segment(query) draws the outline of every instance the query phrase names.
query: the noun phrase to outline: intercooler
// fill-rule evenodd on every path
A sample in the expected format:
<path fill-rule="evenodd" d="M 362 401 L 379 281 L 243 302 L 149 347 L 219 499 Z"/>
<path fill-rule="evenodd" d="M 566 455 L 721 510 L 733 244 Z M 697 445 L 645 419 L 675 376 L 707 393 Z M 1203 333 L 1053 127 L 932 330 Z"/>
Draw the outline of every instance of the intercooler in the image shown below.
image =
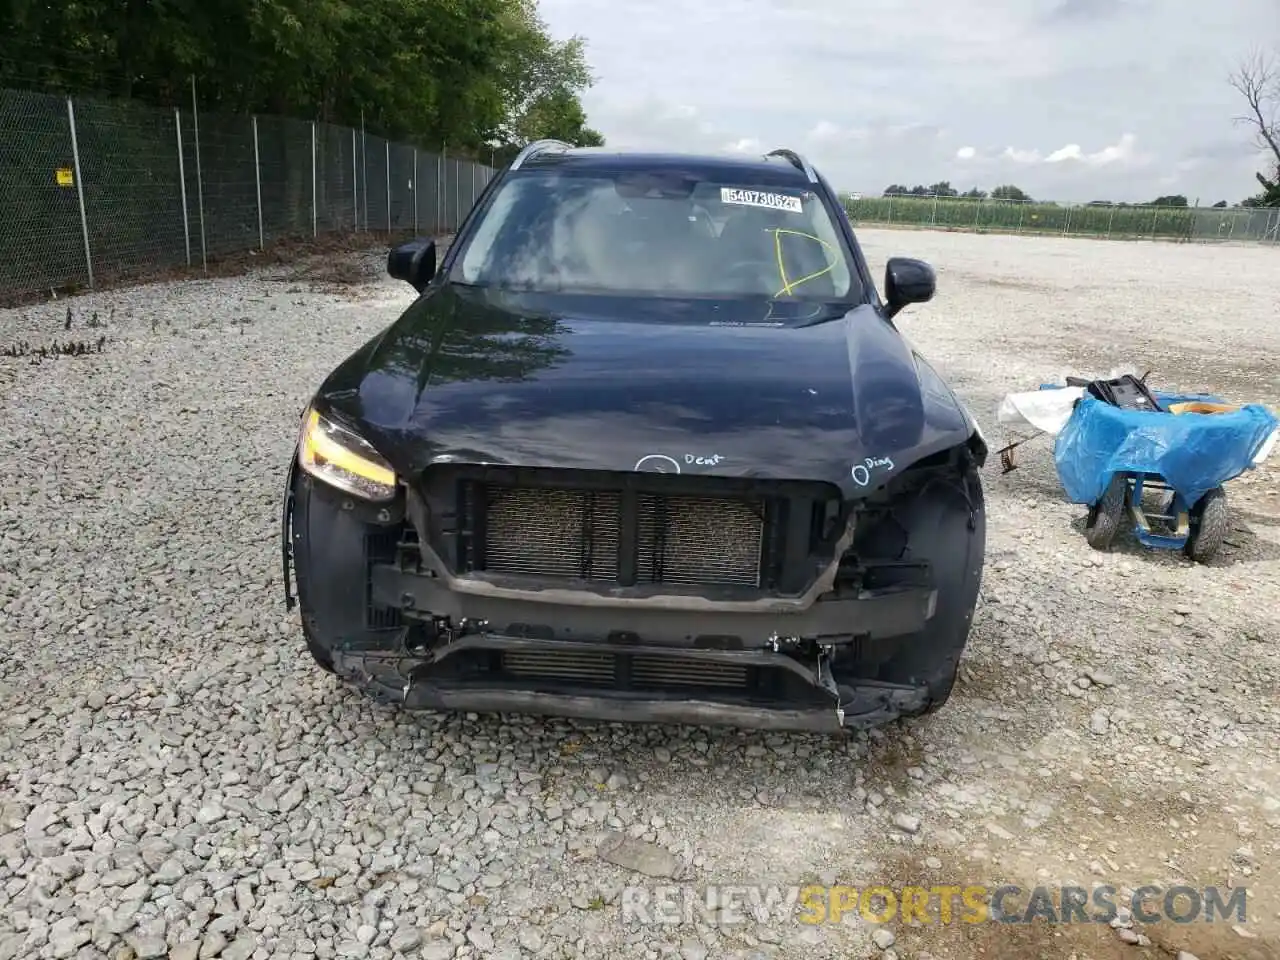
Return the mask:
<path fill-rule="evenodd" d="M 652 655 L 620 655 L 609 652 L 506 651 L 502 654 L 501 669 L 507 676 L 568 682 L 592 686 L 635 689 L 662 689 L 692 687 L 744 688 L 749 684 L 749 668 L 734 664 Z"/>
<path fill-rule="evenodd" d="M 484 484 L 471 495 L 483 515 L 482 550 L 484 569 L 492 572 L 599 581 L 630 579 L 639 584 L 760 586 L 765 548 L 766 512 L 764 499 L 707 495 L 638 493 L 631 501 L 634 517 L 627 518 L 622 491 L 509 486 Z"/>

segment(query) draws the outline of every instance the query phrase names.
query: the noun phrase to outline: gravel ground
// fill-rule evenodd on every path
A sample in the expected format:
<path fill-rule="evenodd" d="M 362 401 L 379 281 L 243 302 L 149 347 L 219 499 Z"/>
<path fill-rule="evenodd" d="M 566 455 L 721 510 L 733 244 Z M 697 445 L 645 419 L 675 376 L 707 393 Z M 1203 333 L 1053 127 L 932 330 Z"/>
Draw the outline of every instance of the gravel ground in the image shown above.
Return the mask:
<path fill-rule="evenodd" d="M 527 957 L 1154 957 L 1186 948 L 1200 957 L 1268 957 L 1280 952 L 1279 819 L 1280 464 L 1276 460 L 1229 486 L 1236 524 L 1227 550 L 1208 567 L 1122 543 L 1109 555 L 1090 551 L 1079 531 L 1083 509 L 1063 502 L 1045 442 L 1027 445 L 1019 471 L 986 470 L 991 526 L 983 598 L 960 684 L 946 709 L 926 719 L 848 738 L 466 716 L 412 716 L 376 706 L 313 667 L 283 603 L 277 533 L 283 476 L 302 405 L 331 366 L 400 312 L 412 292 L 386 278 L 325 289 L 295 272 L 141 287 L 0 314 L 0 344 L 109 337 L 99 356 L 0 359 L 0 606 L 5 655 L 0 667 L 0 958 Z M 1005 437 L 994 416 L 1000 395 L 1069 373 L 1152 367 L 1154 384 L 1280 405 L 1280 250 L 862 230 L 872 264 L 895 252 L 928 257 L 940 271 L 937 301 L 906 312 L 900 325 L 972 405 L 994 446 Z M 1169 884 L 1248 886 L 1248 923 L 1069 926 L 801 924 L 792 919 L 643 926 L 622 918 L 622 887 L 637 884 L 814 883 Z"/>

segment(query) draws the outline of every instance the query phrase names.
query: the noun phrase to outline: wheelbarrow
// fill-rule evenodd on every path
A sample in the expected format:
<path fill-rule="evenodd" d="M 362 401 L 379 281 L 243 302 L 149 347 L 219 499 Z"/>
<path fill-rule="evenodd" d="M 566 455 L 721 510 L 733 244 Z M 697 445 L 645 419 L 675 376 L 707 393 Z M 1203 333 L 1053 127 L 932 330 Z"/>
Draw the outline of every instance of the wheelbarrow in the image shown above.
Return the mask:
<path fill-rule="evenodd" d="M 1191 559 L 1204 563 L 1216 554 L 1231 526 L 1224 484 L 1264 461 L 1280 438 L 1280 420 L 1261 404 L 1232 405 L 1213 395 L 1168 393 L 1149 390 L 1144 379 L 1129 375 L 1103 380 L 1068 378 L 1066 384 L 1043 384 L 1039 391 L 1007 396 L 998 417 L 1005 422 L 1023 420 L 1054 436 L 1054 464 L 1069 501 L 1088 506 L 1084 535 L 1091 546 L 1105 552 L 1128 522 L 1137 540 L 1148 548 L 1182 550 Z M 1006 470 L 1013 469 L 1012 451 L 1022 440 L 999 451 Z"/>

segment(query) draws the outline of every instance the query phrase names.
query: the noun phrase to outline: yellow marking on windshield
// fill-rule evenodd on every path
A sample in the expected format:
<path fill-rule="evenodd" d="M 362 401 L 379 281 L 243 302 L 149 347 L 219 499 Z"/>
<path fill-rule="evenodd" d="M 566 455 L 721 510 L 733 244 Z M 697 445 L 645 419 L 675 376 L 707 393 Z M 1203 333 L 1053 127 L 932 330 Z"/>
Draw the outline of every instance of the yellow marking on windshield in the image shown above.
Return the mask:
<path fill-rule="evenodd" d="M 786 234 L 813 240 L 819 244 L 828 252 L 832 251 L 832 245 L 818 236 L 800 231 L 782 228 L 771 228 L 775 238 L 775 254 L 780 278 L 784 287 L 774 294 L 775 298 L 784 295 L 791 295 L 795 288 L 804 283 L 822 276 L 832 271 L 836 263 L 836 257 L 832 256 L 827 266 L 820 270 L 793 281 L 788 280 L 785 269 L 781 246 L 781 235 Z"/>

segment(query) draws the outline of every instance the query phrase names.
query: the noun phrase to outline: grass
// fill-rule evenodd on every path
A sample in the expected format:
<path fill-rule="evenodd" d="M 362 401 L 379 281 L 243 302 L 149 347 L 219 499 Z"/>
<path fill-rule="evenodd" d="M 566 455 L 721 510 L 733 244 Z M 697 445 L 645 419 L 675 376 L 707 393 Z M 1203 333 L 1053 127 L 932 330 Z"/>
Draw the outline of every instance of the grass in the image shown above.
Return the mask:
<path fill-rule="evenodd" d="M 1189 240 L 1221 239 L 1258 240 L 1270 236 L 1272 211 L 1140 206 L 1059 205 L 1051 203 L 903 196 L 854 198 L 846 196 L 842 199 L 851 220 L 856 223 L 882 224 L 983 232 L 1007 232 L 1140 239 Z"/>

